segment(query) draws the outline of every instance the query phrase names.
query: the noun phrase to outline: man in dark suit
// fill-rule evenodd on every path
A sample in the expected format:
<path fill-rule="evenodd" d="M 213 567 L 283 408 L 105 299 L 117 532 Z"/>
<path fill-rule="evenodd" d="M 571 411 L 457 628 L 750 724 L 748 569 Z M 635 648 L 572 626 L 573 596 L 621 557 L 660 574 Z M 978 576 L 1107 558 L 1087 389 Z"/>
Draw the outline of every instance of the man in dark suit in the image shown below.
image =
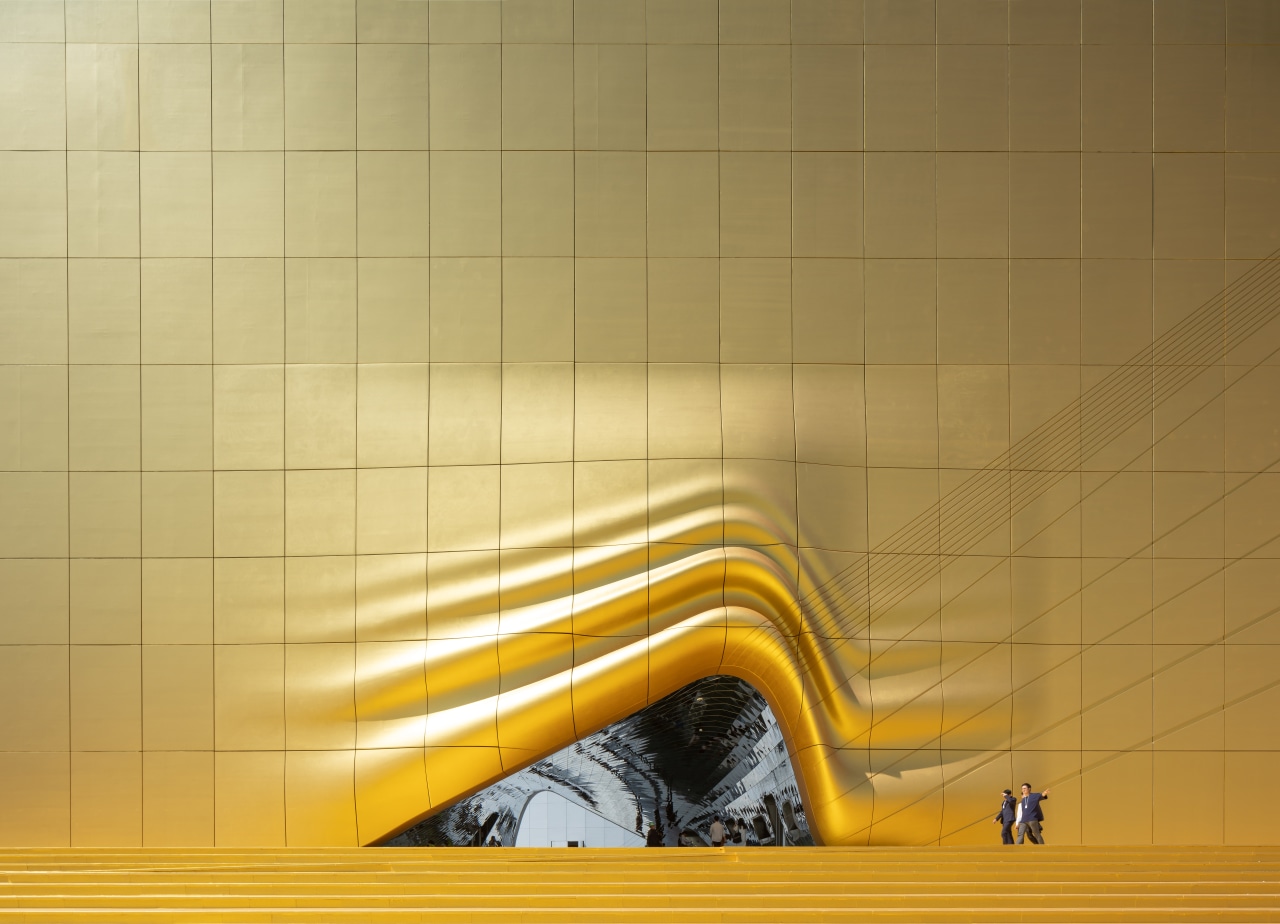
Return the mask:
<path fill-rule="evenodd" d="M 1012 790 L 1006 789 L 1002 794 L 1000 807 L 996 815 L 993 819 L 993 823 L 1002 823 L 1002 844 L 1009 845 L 1015 844 L 1012 830 L 1015 819 L 1017 801 L 1012 794 Z"/>
<path fill-rule="evenodd" d="M 1019 812 L 1017 844 L 1023 844 L 1024 835 L 1030 838 L 1031 843 L 1040 845 L 1045 844 L 1041 828 L 1044 817 L 1040 804 L 1049 797 L 1049 788 L 1040 793 L 1032 793 L 1030 783 L 1023 783 L 1021 789 L 1022 796 L 1018 806 Z"/>

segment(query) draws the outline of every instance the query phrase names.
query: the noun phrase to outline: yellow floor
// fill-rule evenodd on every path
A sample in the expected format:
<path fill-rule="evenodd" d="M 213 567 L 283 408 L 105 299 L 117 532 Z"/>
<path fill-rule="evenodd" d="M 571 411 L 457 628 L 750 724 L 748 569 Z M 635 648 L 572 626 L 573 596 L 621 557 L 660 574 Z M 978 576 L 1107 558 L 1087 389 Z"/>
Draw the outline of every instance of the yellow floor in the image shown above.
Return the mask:
<path fill-rule="evenodd" d="M 229 924 L 244 922 L 558 922 L 579 921 L 637 922 L 1076 921 L 1101 922 L 1205 921 L 1280 922 L 1280 848 L 1027 848 L 746 849 L 577 849 L 118 849 L 0 850 L 0 922 L 171 922 Z"/>

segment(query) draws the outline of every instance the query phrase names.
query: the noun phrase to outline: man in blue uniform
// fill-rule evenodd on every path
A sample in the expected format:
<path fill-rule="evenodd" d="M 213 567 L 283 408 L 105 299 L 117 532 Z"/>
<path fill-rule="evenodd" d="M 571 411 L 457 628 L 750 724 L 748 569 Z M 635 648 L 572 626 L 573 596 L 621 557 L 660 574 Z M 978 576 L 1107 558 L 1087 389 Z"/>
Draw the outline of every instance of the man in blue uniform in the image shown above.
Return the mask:
<path fill-rule="evenodd" d="M 1030 783 L 1023 783 L 1021 789 L 1022 796 L 1019 805 L 1019 818 L 1017 826 L 1017 844 L 1022 844 L 1024 840 L 1024 835 L 1030 838 L 1031 843 L 1040 845 L 1045 843 L 1040 826 L 1044 819 L 1040 803 L 1049 797 L 1049 788 L 1040 793 L 1032 793 Z"/>

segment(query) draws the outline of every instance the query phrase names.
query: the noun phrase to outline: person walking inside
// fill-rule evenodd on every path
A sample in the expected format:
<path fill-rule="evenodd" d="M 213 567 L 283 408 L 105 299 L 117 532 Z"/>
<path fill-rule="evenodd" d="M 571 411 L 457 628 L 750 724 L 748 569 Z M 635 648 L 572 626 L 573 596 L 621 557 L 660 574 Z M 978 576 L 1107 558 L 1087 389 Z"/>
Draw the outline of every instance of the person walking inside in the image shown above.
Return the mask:
<path fill-rule="evenodd" d="M 726 829 L 717 814 L 714 818 L 709 830 L 710 843 L 712 847 L 724 847 L 726 840 Z"/>
<path fill-rule="evenodd" d="M 1000 807 L 992 822 L 1002 824 L 1001 836 L 1003 845 L 1014 845 L 1013 827 L 1015 820 L 1017 801 L 1012 794 L 1011 790 L 1005 789 L 1002 794 Z"/>
<path fill-rule="evenodd" d="M 1022 844 L 1026 835 L 1033 844 L 1044 845 L 1044 839 L 1041 827 L 1044 817 L 1040 804 L 1049 797 L 1049 788 L 1040 793 L 1032 793 L 1030 783 L 1023 783 L 1021 789 L 1022 796 L 1018 804 L 1017 844 Z"/>

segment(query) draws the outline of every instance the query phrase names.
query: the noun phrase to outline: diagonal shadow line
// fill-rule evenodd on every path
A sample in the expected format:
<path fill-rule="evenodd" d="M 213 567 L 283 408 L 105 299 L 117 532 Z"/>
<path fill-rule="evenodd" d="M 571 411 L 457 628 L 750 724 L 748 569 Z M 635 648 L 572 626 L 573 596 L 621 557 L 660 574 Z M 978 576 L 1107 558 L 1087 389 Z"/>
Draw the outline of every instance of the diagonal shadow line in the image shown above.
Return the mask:
<path fill-rule="evenodd" d="M 1027 539 L 1007 556 L 990 556 L 999 560 L 958 591 L 952 598 L 958 597 L 976 585 L 997 569 L 1004 561 L 1015 556 L 1020 549 L 1024 548 L 1124 472 L 1120 469 L 1106 474 L 1091 490 L 1080 497 L 1079 501 L 1069 507 Z M 1153 443 L 1151 448 L 1145 448 L 1126 463 L 1126 467 L 1167 439 L 1183 424 L 1194 417 L 1219 397 L 1244 380 L 1254 371 L 1280 352 L 1279 346 L 1259 359 L 1242 374 L 1215 391 L 1209 398 L 1170 428 L 1168 432 Z M 1185 520 L 1153 539 L 1141 549 L 1100 574 L 1080 588 L 1081 592 L 1104 578 L 1145 550 L 1152 548 L 1162 540 L 1211 507 L 1224 500 L 1227 495 L 1223 493 Z M 885 639 L 892 643 L 876 655 L 869 657 L 868 667 L 887 654 L 902 638 L 919 629 L 942 612 L 941 603 L 938 608 L 928 611 L 919 622 L 895 639 Z M 938 573 L 942 572 L 949 565 L 965 557 L 960 554 L 949 553 L 945 555 L 928 556 L 926 560 L 938 562 Z M 1072 597 L 1075 592 L 1062 599 L 1030 621 L 1019 628 L 1018 632 L 1025 631 Z M 1252 475 L 1245 483 L 1254 479 Z M 1243 483 L 1235 488 L 1243 487 Z"/>
<path fill-rule="evenodd" d="M 1036 489 L 1029 492 L 1027 497 L 1020 500 L 1016 505 L 1020 509 L 1045 492 L 1055 483 L 1073 472 L 1057 470 L 1057 472 L 1043 473 L 1035 473 L 1034 477 L 1040 477 L 1042 483 Z M 990 527 L 979 521 L 975 521 L 976 525 L 969 530 L 971 537 L 975 535 L 979 538 L 1007 517 L 1005 510 L 1001 509 L 988 514 L 987 519 L 993 521 Z M 1187 381 L 1174 381 L 1172 386 L 1166 386 L 1158 404 L 1193 378 L 1198 377 L 1205 369 L 1198 368 L 1193 370 L 1191 375 L 1185 377 Z M 927 565 L 928 560 L 926 556 L 937 555 L 937 551 L 930 550 L 912 554 L 911 557 L 917 561 L 914 570 L 919 570 L 919 562 L 922 558 Z M 995 490 L 1005 485 L 1005 472 L 983 472 L 979 475 L 996 475 Z M 1111 437 L 1125 431 L 1131 424 L 1125 421 L 1114 427 L 1111 433 L 1103 435 Z M 1153 411 L 1154 405 L 1149 407 L 1144 404 L 1138 417 L 1139 420 Z M 1244 331 L 1235 338 L 1241 342 L 1253 331 Z M 1009 487 L 1015 482 L 1017 475 L 1012 473 L 1009 477 Z M 899 582 L 914 576 L 909 573 L 905 576 L 899 575 Z M 948 547 L 952 546 L 956 540 L 948 539 Z M 876 552 L 871 555 L 884 555 L 888 553 Z M 888 606 L 897 605 L 898 599 Z M 1151 374 L 1144 370 L 1144 376 Z M 900 555 L 912 553 L 896 553 Z M 1013 502 L 1011 497 L 1010 502 L 1012 507 Z M 1204 367 L 1210 369 L 1214 367 Z"/>
<path fill-rule="evenodd" d="M 1271 472 L 1280 462 L 1279 456 L 1259 471 L 1254 473 L 1188 515 L 1130 555 L 1121 558 L 1113 565 L 1051 605 L 1032 620 L 1004 638 L 990 642 L 985 650 L 974 656 L 915 696 L 904 702 L 883 718 L 871 720 L 869 730 L 911 705 L 927 694 L 939 689 L 949 679 L 998 646 L 1011 643 L 1016 635 L 1026 630 L 1068 601 L 1076 597 L 1120 568 L 1127 562 L 1142 558 L 1142 554 L 1152 549 L 1160 542 L 1262 475 Z M 1152 606 L 1129 621 L 1113 628 L 1109 633 L 1079 649 L 1080 653 L 1099 645 L 1197 587 L 1215 575 L 1224 572 L 1230 565 L 1240 561 L 1279 538 L 1278 533 L 1252 549 L 1243 556 L 1232 559 L 1221 559 L 1222 565 L 1204 575 L 1198 580 L 1158 603 L 1153 601 Z M 967 718 L 964 722 L 941 732 L 954 731 L 984 713 L 985 709 Z M 885 650 L 889 650 L 903 640 L 895 638 Z M 869 659 L 872 665 L 884 652 Z M 1004 698 L 986 707 L 990 710 Z M 983 577 L 995 570 L 996 566 L 984 573 Z M 968 586 L 975 586 L 976 580 Z"/>
<path fill-rule="evenodd" d="M 1114 399 L 1110 392 L 1118 391 L 1122 399 L 1131 378 L 1149 379 L 1153 367 L 1186 365 L 1187 351 L 1197 346 L 1191 343 L 1181 356 L 1155 355 L 1157 351 L 1169 349 L 1171 338 L 1184 335 L 1196 327 L 1207 329 L 1217 320 L 1212 310 L 1225 300 L 1247 293 L 1251 305 L 1263 304 L 1262 310 L 1251 309 L 1251 313 L 1244 316 L 1245 326 L 1238 323 L 1234 334 L 1228 332 L 1225 337 L 1242 341 L 1275 316 L 1269 301 L 1276 280 L 1268 276 L 1278 264 L 1270 257 L 1255 266 L 1242 278 L 1189 315 L 1183 322 L 1113 372 L 1072 403 L 1037 428 L 976 474 L 1014 470 L 1043 470 L 1044 466 L 1033 468 L 1026 464 L 1025 454 L 1056 430 L 1078 423 L 1080 408 L 1092 402 L 1101 407 L 1107 401 Z M 884 542 L 877 552 L 911 551 L 921 523 L 933 527 L 942 501 L 932 509 L 924 512 Z M 966 491 L 966 485 L 961 485 L 948 496 L 963 495 Z M 1222 352 L 1235 347 L 1224 343 Z M 1147 396 L 1142 396 L 1145 415 Z M 1104 417 L 1100 425 L 1106 427 L 1109 423 Z M 1053 465 L 1049 470 L 1060 469 L 1061 465 Z M 838 575 L 828 584 L 840 579 Z"/>
<path fill-rule="evenodd" d="M 992 763 L 1017 750 L 1034 737 L 1038 737 L 1079 718 L 1089 711 L 1127 692 L 1148 681 L 1152 681 L 1169 670 L 1205 651 L 1224 644 L 1231 638 L 1249 630 L 1280 612 L 1279 605 L 1211 641 L 1192 646 L 1192 650 L 1148 675 L 1140 678 L 1104 698 L 1063 716 L 1057 721 L 1042 729 L 1038 729 L 1033 735 L 1019 743 L 1012 742 L 1007 750 L 999 750 L 952 779 L 930 787 L 914 800 L 899 807 L 889 814 L 876 819 L 858 831 L 865 831 L 895 815 L 923 802 L 942 791 L 949 785 L 988 766 Z M 1133 753 L 1137 748 L 1145 749 L 1146 745 L 1175 733 L 1181 729 L 1263 693 L 1280 685 L 1280 677 L 1262 687 L 1252 690 L 1171 728 L 1152 735 L 1148 741 L 1140 742 L 1130 749 L 1117 751 L 1112 759 L 1126 753 Z M 924 751 L 942 750 L 940 736 L 906 753 L 877 772 L 889 769 Z M 1280 538 L 1280 534 L 1276 534 L 1242 556 L 1226 563 L 1223 568 L 1210 573 L 1197 584 L 1223 571 L 1231 565 L 1247 559 L 1252 552 Z M 988 706 L 988 710 L 1010 699 L 1036 681 L 1038 677 L 1012 690 L 1007 694 Z M 1085 646 L 1053 668 L 1058 669 L 1081 657 L 1085 652 L 1096 646 L 1099 642 Z M 1082 767 L 1079 773 L 1067 774 L 1052 781 L 1049 785 L 1056 785 L 1081 774 L 1087 769 Z M 1154 608 L 1136 616 L 1126 627 L 1150 614 Z M 1181 593 L 1167 599 L 1176 599 Z"/>
<path fill-rule="evenodd" d="M 1229 492 L 1225 492 L 1191 515 L 1153 539 L 1136 552 L 1121 558 L 1119 563 L 1101 573 L 1081 588 L 1081 592 L 1111 574 L 1126 562 L 1135 558 L 1142 552 L 1150 549 L 1195 518 L 1226 498 L 1232 492 L 1250 482 L 1258 475 L 1264 473 L 1280 461 L 1275 460 L 1259 472 L 1250 474 L 1248 478 Z M 1091 490 L 1082 494 L 1078 502 L 1073 504 L 1027 539 L 1007 556 L 992 556 L 1002 561 L 1015 557 L 1020 550 L 1036 540 L 1041 535 L 1104 488 L 1119 475 L 1125 473 L 1125 468 L 1113 472 L 1096 474 L 1105 475 Z M 1152 444 L 1152 448 L 1156 447 L 1184 423 L 1193 418 L 1202 410 L 1245 378 L 1261 365 L 1280 353 L 1280 346 L 1263 357 L 1243 374 L 1216 392 L 1206 401 L 1188 415 L 1167 434 Z M 1019 632 L 1025 631 L 1073 596 L 1074 592 L 1019 628 Z M 965 557 L 961 554 L 940 555 L 939 573 L 949 565 Z M 942 606 L 926 615 L 920 622 L 903 634 L 907 635 L 919 629 L 941 612 Z M 997 564 L 957 592 L 956 597 L 970 589 L 996 569 Z M 1130 464 L 1151 450 L 1145 449 L 1125 464 Z"/>
<path fill-rule="evenodd" d="M 867 562 L 854 565 L 808 593 L 801 601 L 802 607 L 821 594 L 837 605 L 846 591 L 870 580 L 870 555 L 905 554 L 914 559 L 936 555 L 944 523 L 941 512 L 961 498 L 956 514 L 987 502 L 993 495 L 1008 492 L 1007 504 L 986 516 L 997 523 L 1010 516 L 1016 475 L 1024 475 L 1024 484 L 1036 478 L 1016 505 L 1022 509 L 1076 469 L 1063 471 L 1061 464 L 1071 460 L 1054 458 L 1059 467 L 1047 469 L 1010 469 L 1000 467 L 1033 447 L 1037 438 L 1078 421 L 1081 408 L 1093 402 L 1106 411 L 1107 391 L 1120 389 L 1120 400 L 1126 400 L 1122 389 L 1131 387 L 1129 380 L 1151 381 L 1154 387 L 1140 396 L 1140 403 L 1125 418 L 1102 417 L 1079 450 L 1067 447 L 1072 456 L 1082 452 L 1093 455 L 1208 368 L 1198 364 L 1134 367 L 1133 362 L 1169 349 L 1169 333 L 1158 343 L 1151 345 L 1136 358 L 1109 375 L 1078 400 L 1058 414 L 906 526 L 886 542 L 889 547 L 869 554 Z M 1209 310 L 1243 292 L 1249 294 L 1250 311 L 1227 332 L 1223 343 L 1215 334 L 1215 356 L 1223 356 L 1243 343 L 1277 315 L 1271 299 L 1277 284 L 1271 273 L 1278 264 L 1269 256 L 1238 281 L 1187 317 L 1204 327 L 1215 319 Z M 958 541 L 975 541 L 991 529 L 973 517 L 965 535 L 947 538 L 949 546 Z M 905 574 L 888 572 L 892 589 L 901 597 L 900 583 L 914 579 L 920 567 L 918 560 Z M 834 623 L 837 629 L 860 631 L 861 626 L 839 625 L 847 621 L 836 617 L 819 618 L 817 613 L 809 613 L 811 621 Z M 924 530 L 931 534 L 930 548 L 914 552 L 909 546 Z M 1176 373 L 1158 379 L 1157 369 Z M 868 604 L 867 623 L 875 618 Z M 1162 360 L 1185 358 L 1161 355 Z M 1175 328 L 1170 334 L 1186 333 Z"/>
<path fill-rule="evenodd" d="M 1205 711 L 1154 734 L 1148 741 L 1137 742 L 1129 748 L 1108 750 L 1107 755 L 1086 765 L 1081 765 L 1079 772 L 1067 774 L 1050 780 L 1047 785 L 1051 787 L 1084 775 L 1122 757 L 1135 753 L 1178 753 L 1174 750 L 1158 751 L 1149 746 L 1194 725 L 1270 691 L 1280 686 L 1280 677 L 1259 687 L 1224 702 L 1219 707 Z M 977 764 L 954 777 L 951 783 L 962 779 L 990 765 L 992 761 L 1004 755 L 1002 754 Z M 942 837 L 950 836 L 987 820 L 985 816 L 946 833 Z M 1280 612 L 1280 607 L 1276 607 L 1241 629 L 1247 628 Z M 1201 652 L 1192 652 L 1184 658 L 1172 663 L 1171 667 Z M 1219 644 L 1227 639 L 1225 637 L 1214 644 Z"/>

